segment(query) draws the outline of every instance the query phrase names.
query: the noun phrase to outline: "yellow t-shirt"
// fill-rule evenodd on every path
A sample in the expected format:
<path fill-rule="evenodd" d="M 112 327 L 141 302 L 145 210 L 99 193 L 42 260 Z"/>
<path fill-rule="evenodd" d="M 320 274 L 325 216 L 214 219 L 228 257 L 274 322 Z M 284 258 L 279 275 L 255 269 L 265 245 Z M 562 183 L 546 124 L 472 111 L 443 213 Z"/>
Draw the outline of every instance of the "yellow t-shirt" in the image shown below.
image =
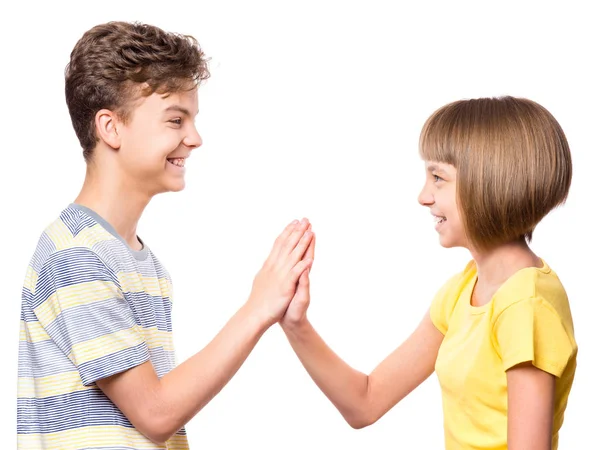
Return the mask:
<path fill-rule="evenodd" d="M 572 385 L 576 366 L 577 345 L 575 341 L 571 313 L 566 293 L 558 277 L 545 262 L 542 268 L 526 268 L 517 272 L 506 281 L 487 304 L 477 307 L 471 305 L 471 296 L 477 277 L 476 266 L 472 260 L 462 272 L 451 278 L 437 293 L 431 306 L 430 315 L 433 323 L 445 336 L 438 353 L 435 369 L 441 385 L 443 405 L 446 450 L 507 450 L 507 381 L 505 371 L 519 363 L 530 361 L 535 366 L 557 377 L 556 382 L 553 430 L 553 450 L 558 447 L 558 431 L 562 425 L 568 396 Z"/>

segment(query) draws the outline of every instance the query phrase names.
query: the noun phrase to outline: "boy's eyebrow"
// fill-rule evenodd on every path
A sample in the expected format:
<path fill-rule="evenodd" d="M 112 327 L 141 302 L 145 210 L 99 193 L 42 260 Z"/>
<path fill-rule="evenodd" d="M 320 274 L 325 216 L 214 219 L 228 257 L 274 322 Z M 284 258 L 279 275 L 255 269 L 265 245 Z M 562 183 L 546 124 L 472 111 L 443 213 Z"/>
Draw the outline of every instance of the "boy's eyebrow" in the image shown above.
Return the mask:
<path fill-rule="evenodd" d="M 165 109 L 165 112 L 174 111 L 180 112 L 181 113 L 189 117 L 191 117 L 191 114 L 189 110 L 181 106 L 177 105 L 171 105 Z M 198 113 L 197 111 L 196 115 Z"/>

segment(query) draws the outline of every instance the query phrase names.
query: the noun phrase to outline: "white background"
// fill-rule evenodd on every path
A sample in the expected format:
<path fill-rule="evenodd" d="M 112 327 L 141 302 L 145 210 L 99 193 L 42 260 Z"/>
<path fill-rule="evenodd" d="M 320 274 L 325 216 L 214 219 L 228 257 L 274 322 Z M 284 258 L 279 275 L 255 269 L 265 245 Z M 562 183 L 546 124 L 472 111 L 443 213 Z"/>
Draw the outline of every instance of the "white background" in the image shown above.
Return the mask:
<path fill-rule="evenodd" d="M 416 202 L 425 175 L 416 149 L 421 126 L 429 114 L 447 102 L 463 98 L 509 94 L 531 98 L 548 108 L 563 126 L 573 151 L 574 177 L 568 203 L 548 216 L 534 234 L 533 247 L 560 276 L 569 294 L 580 348 L 579 365 L 561 434 L 561 449 L 591 448 L 597 441 L 599 390 L 597 376 L 599 299 L 595 256 L 600 248 L 596 231 L 599 153 L 598 25 L 589 2 L 432 2 L 324 1 L 218 1 L 16 2 L 2 12 L 2 63 L 1 151 L 5 154 L 1 179 L 3 255 L 0 259 L 4 321 L 1 338 L 4 349 L 0 404 L 2 448 L 15 447 L 17 351 L 21 285 L 39 234 L 77 194 L 84 177 L 84 162 L 65 106 L 63 72 L 73 45 L 89 27 L 110 20 L 136 20 L 196 36 L 211 59 L 212 78 L 201 88 L 197 125 L 205 143 L 188 162 L 186 191 L 155 197 L 140 222 L 139 233 L 171 272 L 175 288 L 174 328 L 180 362 L 202 348 L 246 299 L 253 279 L 279 230 L 293 218 L 309 217 L 319 238 L 312 278 L 311 321 L 334 350 L 353 366 L 368 373 L 414 329 L 439 286 L 469 260 L 467 251 L 441 249 L 428 211 Z M 277 326 L 268 331 L 232 382 L 186 426 L 193 449 L 264 448 L 443 449 L 441 398 L 436 377 L 430 379 L 371 428 L 353 431 L 308 377 Z"/>

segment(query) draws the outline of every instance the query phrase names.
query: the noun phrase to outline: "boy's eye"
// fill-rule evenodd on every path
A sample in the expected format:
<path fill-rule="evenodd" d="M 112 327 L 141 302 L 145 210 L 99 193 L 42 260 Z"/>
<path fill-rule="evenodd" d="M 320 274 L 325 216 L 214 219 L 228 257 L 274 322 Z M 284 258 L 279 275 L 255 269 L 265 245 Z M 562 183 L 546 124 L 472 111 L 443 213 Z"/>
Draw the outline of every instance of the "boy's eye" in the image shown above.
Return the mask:
<path fill-rule="evenodd" d="M 181 125 L 182 121 L 182 119 L 180 118 L 175 118 L 177 119 L 173 119 L 169 121 L 169 122 L 173 123 L 177 125 Z"/>
<path fill-rule="evenodd" d="M 434 182 L 442 181 L 442 178 L 437 175 L 433 175 Z"/>

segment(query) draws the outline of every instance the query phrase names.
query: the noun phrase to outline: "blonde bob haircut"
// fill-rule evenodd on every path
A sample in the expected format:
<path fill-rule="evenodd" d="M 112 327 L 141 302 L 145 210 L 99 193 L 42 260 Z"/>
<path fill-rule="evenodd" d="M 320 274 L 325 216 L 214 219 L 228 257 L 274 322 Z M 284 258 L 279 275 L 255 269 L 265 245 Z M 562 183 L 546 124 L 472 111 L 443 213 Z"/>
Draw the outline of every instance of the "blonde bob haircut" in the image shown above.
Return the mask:
<path fill-rule="evenodd" d="M 523 239 L 530 243 L 535 226 L 553 209 L 566 201 L 572 178 L 572 162 L 567 139 L 557 120 L 542 106 L 531 100 L 507 96 L 498 98 L 484 98 L 456 101 L 437 110 L 426 121 L 421 132 L 419 148 L 421 157 L 425 160 L 452 164 L 457 170 L 457 204 L 469 244 L 479 250 L 488 250 L 502 244 Z"/>

